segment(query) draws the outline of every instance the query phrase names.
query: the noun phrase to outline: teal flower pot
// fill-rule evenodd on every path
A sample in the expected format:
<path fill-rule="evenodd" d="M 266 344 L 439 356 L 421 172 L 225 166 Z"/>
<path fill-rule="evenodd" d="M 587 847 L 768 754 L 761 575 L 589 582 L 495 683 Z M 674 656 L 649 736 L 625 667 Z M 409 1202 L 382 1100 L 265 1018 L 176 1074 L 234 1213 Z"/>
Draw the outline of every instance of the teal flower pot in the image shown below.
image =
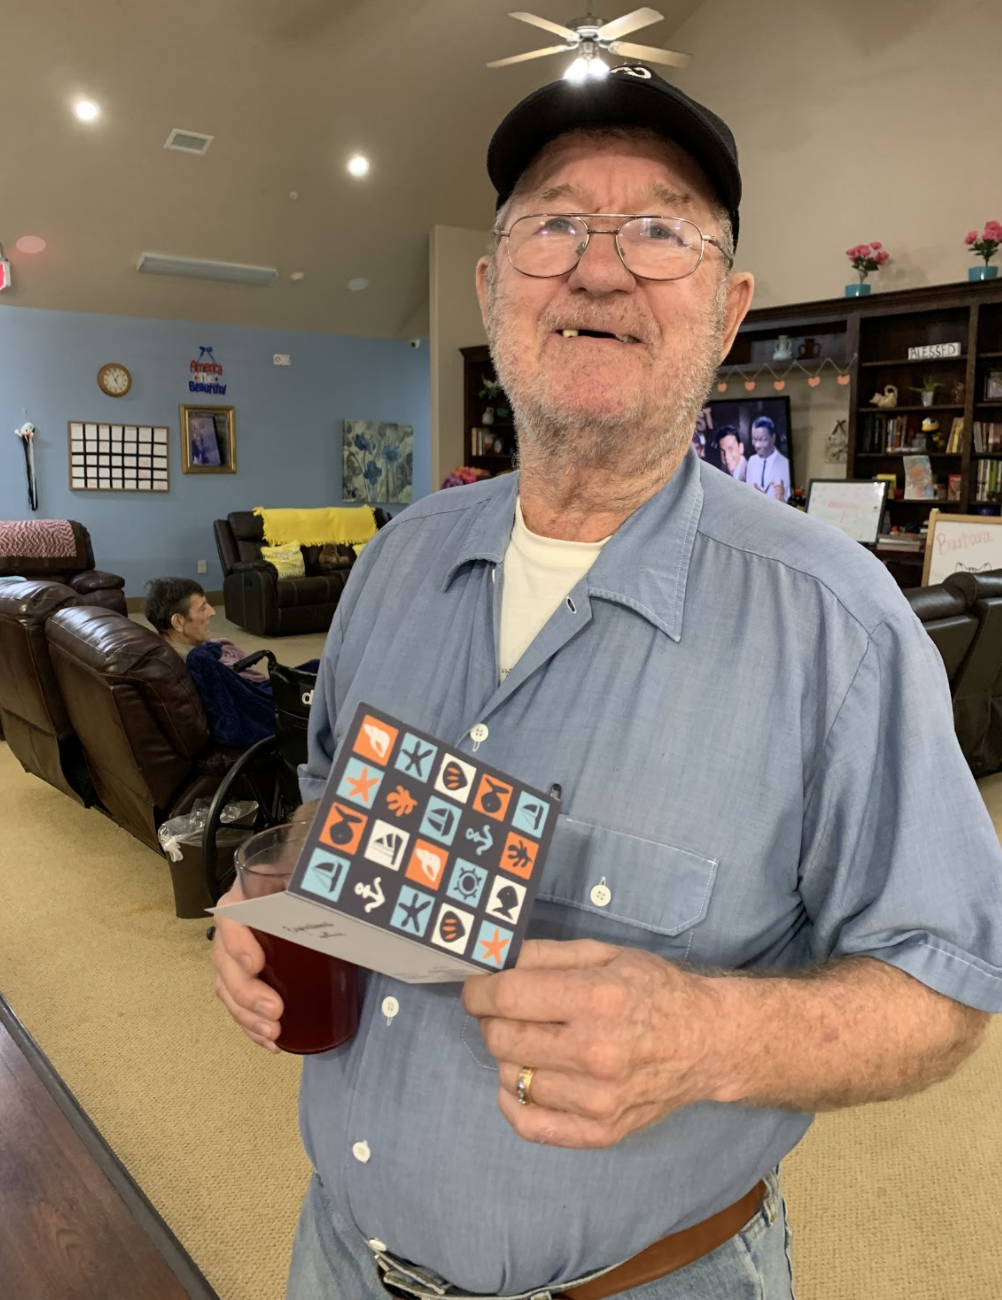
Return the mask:
<path fill-rule="evenodd" d="M 998 274 L 998 267 L 989 264 L 978 266 L 973 266 L 968 269 L 968 279 L 971 281 L 985 281 L 997 278 Z"/>
<path fill-rule="evenodd" d="M 867 296 L 871 291 L 871 285 L 865 282 L 860 282 L 851 284 L 845 286 L 845 297 Z"/>

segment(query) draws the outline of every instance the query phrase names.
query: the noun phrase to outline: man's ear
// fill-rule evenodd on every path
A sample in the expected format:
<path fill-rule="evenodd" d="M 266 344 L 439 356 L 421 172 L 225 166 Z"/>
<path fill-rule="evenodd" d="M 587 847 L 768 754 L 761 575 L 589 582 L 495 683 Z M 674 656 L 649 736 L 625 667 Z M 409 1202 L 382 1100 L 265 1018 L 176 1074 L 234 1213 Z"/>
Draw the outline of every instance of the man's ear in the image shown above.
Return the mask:
<path fill-rule="evenodd" d="M 730 275 L 728 280 L 727 299 L 725 310 L 725 329 L 720 362 L 723 363 L 732 345 L 741 324 L 751 305 L 754 291 L 754 276 L 749 272 L 739 272 Z"/>
<path fill-rule="evenodd" d="M 485 256 L 478 261 L 476 271 L 476 289 L 485 330 L 487 329 L 487 308 L 489 258 Z"/>
<path fill-rule="evenodd" d="M 178 613 L 174 613 L 170 619 L 170 627 L 176 632 L 181 632 L 184 620 L 182 615 Z"/>

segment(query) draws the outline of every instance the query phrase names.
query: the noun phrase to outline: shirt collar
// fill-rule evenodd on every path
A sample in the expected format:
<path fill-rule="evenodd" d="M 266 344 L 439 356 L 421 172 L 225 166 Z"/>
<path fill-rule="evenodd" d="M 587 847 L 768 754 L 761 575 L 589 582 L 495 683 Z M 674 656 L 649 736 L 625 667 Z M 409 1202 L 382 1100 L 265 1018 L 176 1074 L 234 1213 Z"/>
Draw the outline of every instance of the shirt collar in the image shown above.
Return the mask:
<path fill-rule="evenodd" d="M 613 601 L 634 610 L 675 641 L 680 641 L 686 584 L 703 498 L 698 460 L 691 448 L 669 481 L 613 534 L 584 579 L 591 597 Z M 502 486 L 473 512 L 470 525 L 445 576 L 443 587 L 447 588 L 460 567 L 478 560 L 501 564 L 511 537 L 518 486 L 517 472 L 503 476 Z"/>

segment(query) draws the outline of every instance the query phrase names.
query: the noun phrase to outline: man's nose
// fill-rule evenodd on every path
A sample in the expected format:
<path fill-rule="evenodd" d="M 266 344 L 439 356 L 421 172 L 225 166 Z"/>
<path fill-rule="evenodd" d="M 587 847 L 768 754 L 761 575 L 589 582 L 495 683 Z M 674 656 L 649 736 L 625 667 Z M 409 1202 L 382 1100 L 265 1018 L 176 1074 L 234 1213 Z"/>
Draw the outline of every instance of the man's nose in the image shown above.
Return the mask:
<path fill-rule="evenodd" d="M 207 617 L 211 618 L 214 616 L 216 611 L 214 609 L 211 605 L 207 605 Z"/>
<path fill-rule="evenodd" d="M 636 280 L 623 263 L 618 251 L 615 231 L 597 231 L 592 233 L 586 248 L 568 279 L 571 288 L 582 288 L 591 292 L 631 291 L 636 288 Z"/>

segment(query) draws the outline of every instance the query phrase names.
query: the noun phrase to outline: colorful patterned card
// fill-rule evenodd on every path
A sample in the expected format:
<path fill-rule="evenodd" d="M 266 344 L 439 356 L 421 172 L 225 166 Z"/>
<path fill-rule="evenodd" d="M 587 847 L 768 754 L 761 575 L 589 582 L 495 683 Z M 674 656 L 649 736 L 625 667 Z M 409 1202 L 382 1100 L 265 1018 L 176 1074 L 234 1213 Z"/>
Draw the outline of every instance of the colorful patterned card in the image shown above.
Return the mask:
<path fill-rule="evenodd" d="M 363 704 L 359 706 L 337 756 L 307 842 L 287 892 L 338 914 L 341 937 L 351 937 L 351 960 L 404 979 L 461 979 L 472 971 L 496 971 L 516 964 L 556 818 L 556 805 L 549 797 L 429 735 Z M 416 967 L 414 945 L 420 945 L 428 960 L 416 962 L 417 974 L 400 974 Z M 369 934 L 360 934 L 348 919 L 364 925 Z"/>

